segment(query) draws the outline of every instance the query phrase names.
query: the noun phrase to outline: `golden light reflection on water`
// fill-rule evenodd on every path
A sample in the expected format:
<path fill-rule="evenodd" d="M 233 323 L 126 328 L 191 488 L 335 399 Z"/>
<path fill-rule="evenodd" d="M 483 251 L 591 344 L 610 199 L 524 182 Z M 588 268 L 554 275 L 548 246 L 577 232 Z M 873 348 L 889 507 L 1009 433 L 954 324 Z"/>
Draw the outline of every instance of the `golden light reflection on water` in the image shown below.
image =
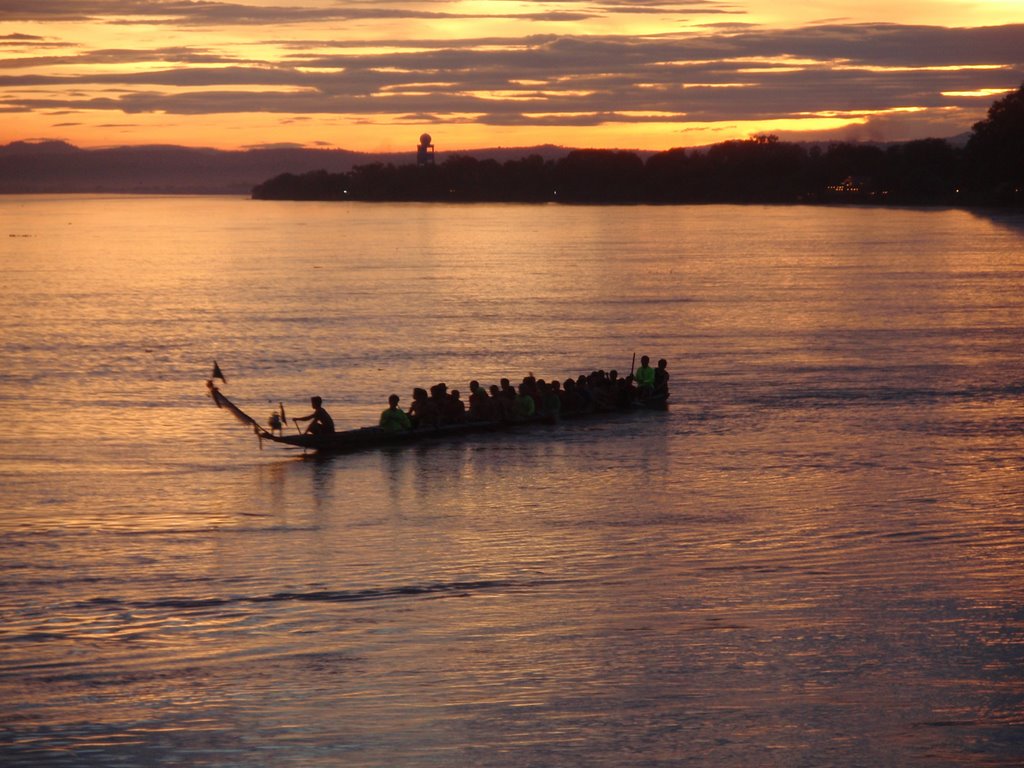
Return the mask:
<path fill-rule="evenodd" d="M 1 440 L 3 481 L 0 708 L 14 765 L 86 748 L 92 764 L 139 763 L 139 754 L 215 765 L 229 751 L 239 764 L 267 764 L 284 754 L 308 764 L 477 764 L 485 752 L 494 765 L 547 764 L 552 754 L 581 765 L 624 765 L 639 753 L 654 761 L 750 766 L 770 747 L 788 763 L 929 765 L 937 753 L 961 765 L 1012 764 L 1020 705 L 1021 419 L 1019 409 L 1020 228 L 960 212 L 737 207 L 631 208 L 265 205 L 240 200 L 107 199 L 21 208 L 18 239 L 0 291 L 0 334 L 15 351 L 0 387 L 4 419 L 18 425 Z M 204 398 L 202 383 L 215 356 L 228 374 L 227 391 L 261 418 L 283 400 L 291 412 L 319 391 L 341 424 L 372 421 L 388 392 L 422 384 L 628 366 L 633 349 L 669 358 L 675 397 L 670 411 L 446 445 L 313 460 L 260 449 L 250 434 Z"/>

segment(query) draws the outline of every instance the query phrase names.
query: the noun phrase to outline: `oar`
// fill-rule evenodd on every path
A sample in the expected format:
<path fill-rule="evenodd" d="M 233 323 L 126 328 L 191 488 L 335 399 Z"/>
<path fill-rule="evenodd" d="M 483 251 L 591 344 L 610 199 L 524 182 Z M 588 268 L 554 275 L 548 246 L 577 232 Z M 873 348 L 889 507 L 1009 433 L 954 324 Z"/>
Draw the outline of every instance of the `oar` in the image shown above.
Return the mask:
<path fill-rule="evenodd" d="M 635 364 L 636 358 L 636 354 L 634 351 L 633 355 L 630 372 L 630 376 L 634 375 Z"/>

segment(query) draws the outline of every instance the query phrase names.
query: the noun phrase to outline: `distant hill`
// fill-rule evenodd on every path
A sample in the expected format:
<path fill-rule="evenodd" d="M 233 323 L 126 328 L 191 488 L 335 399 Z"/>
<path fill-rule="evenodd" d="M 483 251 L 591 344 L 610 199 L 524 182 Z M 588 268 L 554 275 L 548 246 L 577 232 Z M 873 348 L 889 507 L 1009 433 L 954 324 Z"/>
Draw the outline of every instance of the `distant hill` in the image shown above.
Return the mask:
<path fill-rule="evenodd" d="M 321 170 L 336 173 L 349 172 L 354 166 L 378 163 L 402 165 L 415 162 L 415 151 L 377 154 L 333 149 L 273 148 L 231 151 L 173 146 L 149 146 L 100 149 L 82 149 L 61 141 L 15 142 L 0 147 L 0 194 L 29 193 L 95 193 L 208 194 L 235 194 L 248 196 L 256 184 L 282 173 L 304 173 Z M 547 160 L 563 157 L 571 150 L 553 146 L 513 149 L 501 148 L 460 152 L 437 152 L 437 163 L 455 154 L 471 155 L 479 159 L 512 160 L 536 154 Z"/>
<path fill-rule="evenodd" d="M 402 166 L 415 163 L 415 147 L 408 152 L 366 153 L 336 149 L 266 148 L 232 151 L 174 146 L 134 146 L 100 149 L 83 149 L 61 141 L 19 142 L 0 146 L 0 194 L 51 193 L 220 194 L 249 196 L 255 186 L 284 173 L 299 175 L 320 171 L 337 174 L 350 172 L 354 167 L 378 164 Z M 543 145 L 523 148 L 496 148 L 435 153 L 437 165 L 456 155 L 505 163 L 536 155 L 547 161 L 561 160 L 573 152 L 573 148 Z M 968 134 L 948 140 L 953 146 L 964 146 Z M 656 152 L 629 150 L 644 161 Z M 811 142 L 800 146 L 827 148 L 831 143 Z M 887 147 L 891 145 L 867 143 L 861 146 Z"/>

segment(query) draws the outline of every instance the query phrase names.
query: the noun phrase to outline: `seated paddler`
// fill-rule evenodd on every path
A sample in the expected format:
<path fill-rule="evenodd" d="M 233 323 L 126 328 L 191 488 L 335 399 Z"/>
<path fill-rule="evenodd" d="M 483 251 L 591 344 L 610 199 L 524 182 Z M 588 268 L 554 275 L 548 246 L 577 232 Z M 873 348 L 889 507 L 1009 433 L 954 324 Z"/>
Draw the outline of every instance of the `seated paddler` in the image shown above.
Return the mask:
<path fill-rule="evenodd" d="M 522 421 L 531 419 L 536 413 L 536 402 L 529 392 L 529 385 L 525 383 L 520 386 L 518 395 L 514 399 L 514 412 L 516 421 Z"/>
<path fill-rule="evenodd" d="M 322 398 L 314 395 L 311 399 L 311 404 L 314 409 L 313 413 L 307 416 L 293 418 L 294 422 L 310 421 L 311 422 L 305 431 L 306 434 L 319 435 L 329 435 L 334 433 L 335 429 L 333 419 L 323 407 L 322 402 Z"/>
<path fill-rule="evenodd" d="M 417 387 L 413 391 L 413 401 L 410 407 L 408 414 L 412 423 L 415 428 L 439 428 L 441 421 L 441 415 L 440 411 L 425 389 Z"/>
<path fill-rule="evenodd" d="M 397 394 L 391 394 L 388 399 L 389 407 L 382 412 L 380 417 L 379 426 L 386 432 L 393 433 L 412 430 L 412 423 L 408 415 L 402 410 L 398 406 L 400 399 Z"/>

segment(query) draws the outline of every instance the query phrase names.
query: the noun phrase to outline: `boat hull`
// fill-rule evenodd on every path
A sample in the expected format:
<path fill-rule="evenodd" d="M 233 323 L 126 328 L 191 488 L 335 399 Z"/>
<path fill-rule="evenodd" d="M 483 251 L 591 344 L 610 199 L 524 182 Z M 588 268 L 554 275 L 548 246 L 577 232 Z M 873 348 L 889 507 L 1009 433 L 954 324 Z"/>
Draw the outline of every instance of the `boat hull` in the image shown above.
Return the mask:
<path fill-rule="evenodd" d="M 387 431 L 377 427 L 369 427 L 337 432 L 330 435 L 290 434 L 263 434 L 262 437 L 278 443 L 319 453 L 348 453 L 384 447 L 401 446 L 425 442 L 436 442 L 473 434 L 521 431 L 546 425 L 551 426 L 564 421 L 594 420 L 639 410 L 667 410 L 667 401 L 636 403 L 620 409 L 582 412 L 557 416 L 541 416 L 527 420 L 503 422 L 479 421 L 466 421 L 432 428 L 428 427 L 399 431 Z"/>
<path fill-rule="evenodd" d="M 409 445 L 426 441 L 441 441 L 478 433 L 504 432 L 585 419 L 599 419 L 639 410 L 667 410 L 668 396 L 635 401 L 617 408 L 604 408 L 560 414 L 556 416 L 544 415 L 521 420 L 507 421 L 464 421 L 432 427 L 423 427 L 410 430 L 390 431 L 375 426 L 337 432 L 328 435 L 316 434 L 286 434 L 281 431 L 268 430 L 230 401 L 212 382 L 207 381 L 210 394 L 217 406 L 228 410 L 240 421 L 253 429 L 259 438 L 295 448 L 322 453 L 347 453 L 384 447 Z"/>

